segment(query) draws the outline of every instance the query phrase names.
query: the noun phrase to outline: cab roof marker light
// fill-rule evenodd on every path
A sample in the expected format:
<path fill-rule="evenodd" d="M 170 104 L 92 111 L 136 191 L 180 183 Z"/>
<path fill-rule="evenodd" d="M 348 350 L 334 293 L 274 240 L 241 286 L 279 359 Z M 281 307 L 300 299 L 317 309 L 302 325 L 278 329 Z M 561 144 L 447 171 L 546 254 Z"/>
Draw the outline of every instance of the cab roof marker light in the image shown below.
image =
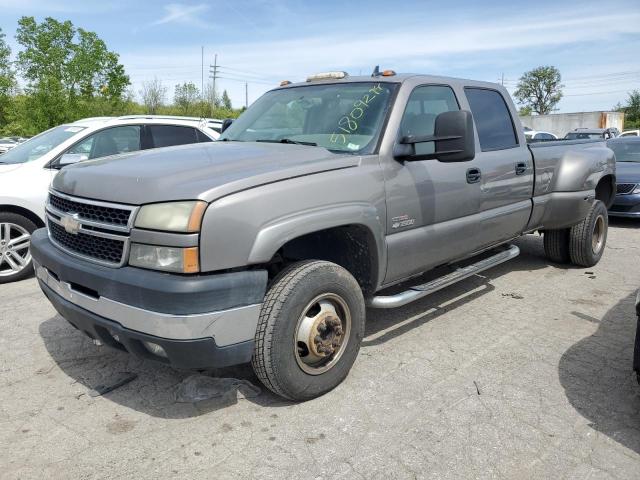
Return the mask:
<path fill-rule="evenodd" d="M 385 70 L 382 72 L 382 76 L 395 76 L 396 74 L 397 73 L 393 70 L 387 69 L 389 70 Z"/>
<path fill-rule="evenodd" d="M 291 84 L 292 82 L 288 80 L 284 80 L 280 82 L 280 85 L 281 87 L 286 86 Z"/>
<path fill-rule="evenodd" d="M 307 77 L 306 81 L 309 82 L 320 80 L 335 79 L 342 79 L 347 77 L 348 73 L 344 71 L 334 71 L 330 72 L 325 72 L 311 75 Z"/>

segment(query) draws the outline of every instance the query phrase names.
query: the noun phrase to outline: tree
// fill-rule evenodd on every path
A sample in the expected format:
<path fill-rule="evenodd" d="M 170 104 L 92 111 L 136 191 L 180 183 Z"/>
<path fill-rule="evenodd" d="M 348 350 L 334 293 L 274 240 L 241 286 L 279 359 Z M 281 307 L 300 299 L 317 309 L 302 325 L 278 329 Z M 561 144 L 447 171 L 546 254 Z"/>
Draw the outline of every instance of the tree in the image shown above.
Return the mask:
<path fill-rule="evenodd" d="M 167 89 L 162 83 L 162 82 L 155 77 L 150 81 L 143 82 L 140 94 L 142 98 L 144 106 L 145 106 L 148 114 L 156 114 L 158 110 L 164 103 L 166 95 Z"/>
<path fill-rule="evenodd" d="M 188 114 L 192 110 L 194 105 L 198 102 L 200 93 L 195 84 L 191 82 L 186 82 L 175 86 L 174 101 L 175 105 L 181 108 L 184 114 Z"/>
<path fill-rule="evenodd" d="M 550 113 L 563 96 L 562 92 L 561 75 L 558 69 L 552 66 L 542 66 L 525 73 L 519 80 L 514 96 L 520 104 L 526 107 L 530 107 L 533 112 L 542 115 Z"/>
<path fill-rule="evenodd" d="M 640 90 L 636 89 L 628 93 L 626 105 L 622 106 L 619 103 L 616 110 L 621 111 L 625 114 L 624 124 L 625 122 L 625 128 L 633 128 L 640 127 Z"/>
<path fill-rule="evenodd" d="M 232 108 L 232 103 L 230 98 L 226 90 L 226 88 L 223 92 L 221 99 L 222 106 L 223 108 L 231 110 Z"/>
<path fill-rule="evenodd" d="M 130 82 L 121 65 L 117 54 L 108 50 L 105 43 L 93 32 L 74 27 L 70 21 L 60 22 L 48 16 L 42 23 L 37 23 L 33 17 L 22 17 L 18 22 L 16 39 L 23 48 L 18 54 L 16 63 L 21 74 L 27 83 L 27 111 L 34 128 L 38 131 L 94 113 L 97 105 L 100 111 L 113 109 L 116 104 L 122 102 L 124 93 Z"/>
<path fill-rule="evenodd" d="M 524 106 L 519 109 L 518 115 L 521 116 L 528 116 L 532 115 L 532 108 L 529 106 Z"/>
<path fill-rule="evenodd" d="M 1 128 L 8 123 L 8 116 L 13 96 L 15 92 L 16 83 L 15 78 L 15 74 L 11 67 L 10 57 L 11 55 L 11 49 L 5 41 L 5 36 L 0 27 L 0 128 Z"/>

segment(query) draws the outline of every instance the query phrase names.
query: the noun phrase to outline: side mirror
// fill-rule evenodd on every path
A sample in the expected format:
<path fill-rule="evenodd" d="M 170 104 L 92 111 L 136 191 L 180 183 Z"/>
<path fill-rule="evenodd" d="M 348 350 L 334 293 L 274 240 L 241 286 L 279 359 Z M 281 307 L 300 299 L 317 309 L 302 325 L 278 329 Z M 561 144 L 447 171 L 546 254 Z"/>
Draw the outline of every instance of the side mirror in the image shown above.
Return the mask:
<path fill-rule="evenodd" d="M 394 155 L 398 158 L 409 161 L 415 160 L 436 159 L 442 162 L 460 162 L 473 160 L 475 156 L 475 136 L 472 115 L 468 110 L 443 112 L 435 118 L 434 135 L 411 135 L 403 137 L 394 149 Z M 415 144 L 434 141 L 435 147 L 434 153 L 420 154 L 415 154 Z"/>
<path fill-rule="evenodd" d="M 83 161 L 88 160 L 88 155 L 84 154 L 65 154 L 60 157 L 59 162 L 57 162 L 60 167 L 65 166 L 77 163 Z"/>
<path fill-rule="evenodd" d="M 221 128 L 221 133 L 222 133 L 233 123 L 233 119 L 228 118 L 223 120 Z"/>

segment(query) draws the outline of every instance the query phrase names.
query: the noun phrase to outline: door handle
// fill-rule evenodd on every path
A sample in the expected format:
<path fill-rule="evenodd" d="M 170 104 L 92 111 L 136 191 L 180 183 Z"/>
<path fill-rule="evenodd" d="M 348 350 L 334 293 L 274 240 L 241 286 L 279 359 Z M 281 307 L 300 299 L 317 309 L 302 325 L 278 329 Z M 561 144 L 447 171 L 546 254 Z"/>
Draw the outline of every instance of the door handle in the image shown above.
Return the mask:
<path fill-rule="evenodd" d="M 515 166 L 515 171 L 516 175 L 521 175 L 527 172 L 528 168 L 528 166 L 527 162 L 517 162 Z"/>
<path fill-rule="evenodd" d="M 479 182 L 481 178 L 481 170 L 478 168 L 471 168 L 467 170 L 466 175 L 467 183 L 471 184 Z"/>

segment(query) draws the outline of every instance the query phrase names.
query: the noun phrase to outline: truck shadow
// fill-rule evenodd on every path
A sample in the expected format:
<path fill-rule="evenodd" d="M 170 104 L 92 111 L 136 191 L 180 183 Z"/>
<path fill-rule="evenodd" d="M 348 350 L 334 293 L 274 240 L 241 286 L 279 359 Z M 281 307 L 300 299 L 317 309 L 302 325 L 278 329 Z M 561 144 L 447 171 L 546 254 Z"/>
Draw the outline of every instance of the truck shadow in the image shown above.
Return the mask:
<path fill-rule="evenodd" d="M 640 387 L 632 370 L 633 351 L 636 326 L 635 303 L 635 294 L 630 294 L 615 305 L 599 320 L 577 312 L 573 313 L 579 318 L 599 323 L 598 329 L 594 334 L 581 340 L 568 349 L 562 356 L 559 363 L 559 376 L 560 382 L 571 405 L 590 422 L 593 429 L 606 435 L 627 448 L 640 454 Z"/>
<path fill-rule="evenodd" d="M 519 247 L 521 252 L 517 258 L 471 277 L 405 306 L 391 310 L 368 308 L 367 313 L 367 320 L 365 338 L 362 344 L 364 347 L 379 345 L 421 326 L 445 313 L 477 299 L 495 290 L 491 281 L 511 272 L 518 271 L 533 271 L 551 266 L 561 270 L 576 268 L 569 265 L 553 265 L 545 258 L 542 237 L 535 235 L 529 235 L 512 242 Z M 412 283 L 420 284 L 420 278 Z M 514 293 L 510 290 L 506 295 Z"/>
<path fill-rule="evenodd" d="M 231 388 L 223 394 L 210 399 L 191 403 L 182 403 L 177 401 L 178 391 L 182 382 L 189 377 L 200 372 L 189 370 L 179 370 L 106 347 L 97 347 L 82 333 L 74 328 L 61 316 L 57 315 L 40 324 L 39 333 L 52 359 L 65 374 L 87 389 L 82 395 L 88 395 L 90 390 L 99 385 L 108 385 L 115 382 L 125 372 L 137 375 L 136 379 L 102 396 L 107 399 L 121 405 L 154 417 L 169 419 L 179 419 L 195 417 L 230 407 L 245 401 L 264 407 L 282 407 L 292 404 L 271 393 L 262 386 L 253 373 L 250 364 L 201 372 L 210 377 L 239 379 L 239 386 Z M 261 389 L 260 395 L 249 397 L 243 400 L 239 393 L 245 391 L 246 381 Z M 69 393 L 79 394 L 75 386 Z"/>

